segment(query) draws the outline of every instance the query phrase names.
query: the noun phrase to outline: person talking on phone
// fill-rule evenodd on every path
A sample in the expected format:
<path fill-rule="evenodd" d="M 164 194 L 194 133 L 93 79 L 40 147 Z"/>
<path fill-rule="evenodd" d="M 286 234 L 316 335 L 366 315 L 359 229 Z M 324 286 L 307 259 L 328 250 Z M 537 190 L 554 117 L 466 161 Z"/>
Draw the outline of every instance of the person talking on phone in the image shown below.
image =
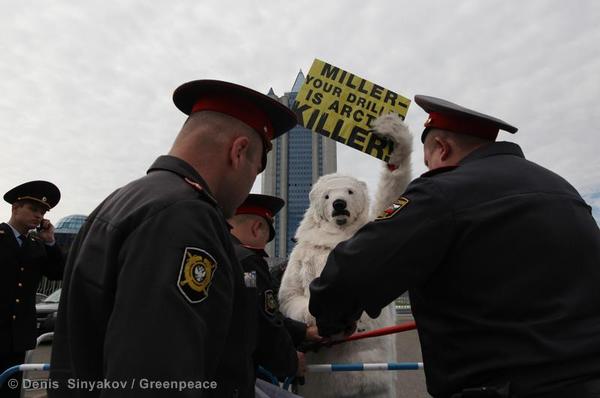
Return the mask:
<path fill-rule="evenodd" d="M 35 347 L 36 337 L 36 324 L 35 297 L 37 288 L 42 275 L 53 280 L 61 279 L 64 265 L 63 255 L 54 238 L 54 228 L 50 221 L 44 218 L 45 213 L 56 205 L 60 199 L 60 190 L 53 184 L 46 181 L 31 181 L 13 188 L 4 195 L 4 199 L 12 205 L 11 216 L 9 222 L 0 224 L 0 373 L 13 365 L 23 364 L 26 351 Z M 19 397 L 21 388 L 11 388 L 4 384 L 0 389 L 0 397 Z M 16 375 L 14 379 L 21 380 Z"/>

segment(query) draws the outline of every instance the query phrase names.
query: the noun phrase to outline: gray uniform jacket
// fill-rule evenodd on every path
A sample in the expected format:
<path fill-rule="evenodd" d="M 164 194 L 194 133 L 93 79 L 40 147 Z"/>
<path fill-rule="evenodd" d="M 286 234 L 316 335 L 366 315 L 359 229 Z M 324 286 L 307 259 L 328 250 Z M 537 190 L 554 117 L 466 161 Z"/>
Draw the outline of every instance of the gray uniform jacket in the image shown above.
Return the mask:
<path fill-rule="evenodd" d="M 49 390 L 50 397 L 83 396 L 119 397 L 124 396 L 251 397 L 254 393 L 251 351 L 254 342 L 248 340 L 244 327 L 257 310 L 246 307 L 243 272 L 235 256 L 225 218 L 201 177 L 189 164 L 175 157 L 163 156 L 157 159 L 146 176 L 125 186 L 111 194 L 90 216 L 74 242 L 67 262 L 52 354 L 51 379 L 60 384 L 60 388 Z M 126 388 L 112 387 L 86 392 L 84 388 L 69 388 L 69 379 L 84 381 L 112 381 L 126 383 Z M 150 381 L 187 384 L 183 387 L 156 387 L 148 388 Z M 216 381 L 217 389 L 206 383 Z"/>

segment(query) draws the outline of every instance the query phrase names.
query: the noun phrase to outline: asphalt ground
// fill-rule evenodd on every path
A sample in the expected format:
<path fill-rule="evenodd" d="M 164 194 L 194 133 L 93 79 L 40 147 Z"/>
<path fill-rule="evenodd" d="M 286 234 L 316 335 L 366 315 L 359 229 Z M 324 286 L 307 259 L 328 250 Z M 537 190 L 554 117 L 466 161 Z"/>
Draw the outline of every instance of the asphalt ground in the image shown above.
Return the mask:
<path fill-rule="evenodd" d="M 406 370 L 404 371 L 396 371 L 397 393 L 399 398 L 430 398 L 426 391 L 424 374 L 422 370 Z M 413 330 L 396 334 L 397 356 L 397 362 L 421 362 L 422 360 L 419 342 L 417 332 Z M 52 346 L 48 342 L 35 349 L 30 363 L 49 363 Z M 48 372 L 40 371 L 30 371 L 25 374 L 24 378 L 36 381 L 47 380 L 48 376 Z M 25 398 L 44 398 L 47 396 L 44 389 L 30 389 L 25 392 Z M 400 323 L 412 320 L 411 315 L 400 315 L 397 322 Z"/>

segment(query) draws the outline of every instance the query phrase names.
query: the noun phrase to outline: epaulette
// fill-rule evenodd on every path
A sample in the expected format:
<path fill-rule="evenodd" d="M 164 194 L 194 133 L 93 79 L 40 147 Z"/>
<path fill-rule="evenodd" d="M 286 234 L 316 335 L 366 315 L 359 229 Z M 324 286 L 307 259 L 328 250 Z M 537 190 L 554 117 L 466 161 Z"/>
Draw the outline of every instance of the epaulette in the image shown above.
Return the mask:
<path fill-rule="evenodd" d="M 187 177 L 184 177 L 185 182 L 189 184 L 191 186 L 204 197 L 209 200 L 209 202 L 215 206 L 218 206 L 218 203 L 215 198 L 206 191 L 199 183 L 192 180 Z"/>
<path fill-rule="evenodd" d="M 446 167 L 435 168 L 437 169 L 430 170 L 422 174 L 420 177 L 430 177 L 439 174 L 441 174 L 455 169 L 459 166 L 444 166 Z"/>

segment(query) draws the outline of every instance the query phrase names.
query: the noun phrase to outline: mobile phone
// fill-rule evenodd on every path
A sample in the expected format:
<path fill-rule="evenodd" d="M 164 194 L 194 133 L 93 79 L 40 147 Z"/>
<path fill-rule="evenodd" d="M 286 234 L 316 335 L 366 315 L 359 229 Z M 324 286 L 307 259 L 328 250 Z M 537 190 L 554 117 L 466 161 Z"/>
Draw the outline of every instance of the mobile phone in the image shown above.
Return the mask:
<path fill-rule="evenodd" d="M 43 219 L 40 224 L 40 225 L 36 227 L 36 231 L 40 232 L 41 231 L 45 229 L 47 229 L 43 227 L 45 219 Z"/>

